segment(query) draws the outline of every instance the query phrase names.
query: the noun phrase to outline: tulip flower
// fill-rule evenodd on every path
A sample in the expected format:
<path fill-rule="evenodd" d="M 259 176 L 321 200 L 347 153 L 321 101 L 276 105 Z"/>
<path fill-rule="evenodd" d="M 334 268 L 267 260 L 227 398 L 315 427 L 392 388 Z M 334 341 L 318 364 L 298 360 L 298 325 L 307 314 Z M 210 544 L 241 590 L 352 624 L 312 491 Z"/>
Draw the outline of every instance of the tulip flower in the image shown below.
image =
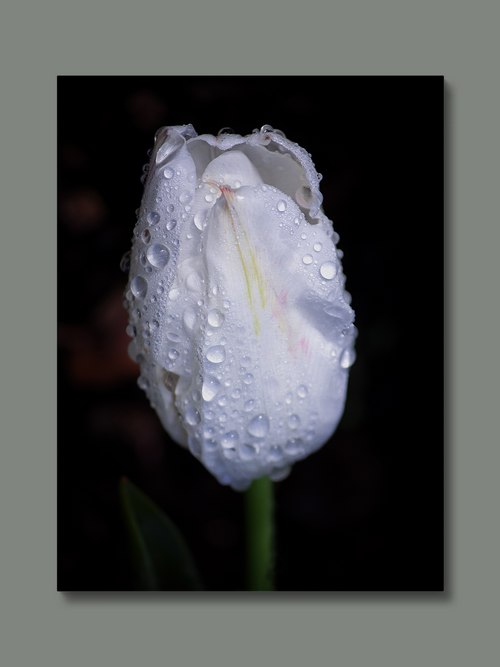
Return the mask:
<path fill-rule="evenodd" d="M 333 434 L 344 410 L 349 368 L 355 360 L 354 343 L 357 331 L 336 243 L 339 238 L 321 207 L 320 178 L 308 153 L 269 125 L 246 136 L 223 131 L 217 136 L 197 134 L 191 125 L 160 128 L 156 135 L 154 147 L 143 178 L 145 189 L 134 232 L 126 299 L 129 312 L 130 356 L 141 365 L 139 382 L 171 438 L 189 449 L 221 483 L 243 492 L 254 480 L 268 475 L 274 482 L 286 478 L 294 463 L 320 448 Z"/>

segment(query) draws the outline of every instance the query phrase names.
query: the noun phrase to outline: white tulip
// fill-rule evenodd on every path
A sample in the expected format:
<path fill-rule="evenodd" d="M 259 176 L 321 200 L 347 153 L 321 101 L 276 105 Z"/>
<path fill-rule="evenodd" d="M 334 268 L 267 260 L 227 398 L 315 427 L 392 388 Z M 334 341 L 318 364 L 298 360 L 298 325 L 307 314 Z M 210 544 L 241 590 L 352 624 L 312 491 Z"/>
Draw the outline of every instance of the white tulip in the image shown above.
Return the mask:
<path fill-rule="evenodd" d="M 245 137 L 235 134 L 197 135 L 191 125 L 161 128 L 157 133 L 145 182 L 145 190 L 134 233 L 126 304 L 130 314 L 130 356 L 141 365 L 139 382 L 172 438 L 189 449 L 220 482 L 242 491 L 255 479 L 267 475 L 276 481 L 286 478 L 293 463 L 321 447 L 333 434 L 344 409 L 349 368 L 354 361 L 354 316 L 334 240 L 339 238 L 321 209 L 320 178 L 308 153 L 268 125 Z"/>

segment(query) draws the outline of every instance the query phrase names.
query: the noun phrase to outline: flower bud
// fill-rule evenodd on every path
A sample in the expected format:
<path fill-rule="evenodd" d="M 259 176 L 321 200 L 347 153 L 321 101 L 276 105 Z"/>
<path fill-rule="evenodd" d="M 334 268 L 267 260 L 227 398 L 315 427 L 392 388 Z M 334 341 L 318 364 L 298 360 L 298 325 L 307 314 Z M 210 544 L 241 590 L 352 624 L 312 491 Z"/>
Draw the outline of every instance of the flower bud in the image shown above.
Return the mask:
<path fill-rule="evenodd" d="M 235 134 L 197 135 L 191 125 L 160 128 L 157 134 L 145 180 L 145 189 L 134 233 L 126 298 L 130 317 L 128 330 L 134 335 L 129 348 L 130 356 L 141 365 L 139 382 L 172 438 L 189 449 L 219 481 L 244 491 L 254 479 L 267 475 L 276 481 L 286 478 L 293 463 L 321 447 L 333 434 L 344 409 L 349 368 L 354 361 L 354 316 L 335 244 L 333 228 L 321 209 L 320 179 L 307 152 L 267 125 L 245 137 Z"/>

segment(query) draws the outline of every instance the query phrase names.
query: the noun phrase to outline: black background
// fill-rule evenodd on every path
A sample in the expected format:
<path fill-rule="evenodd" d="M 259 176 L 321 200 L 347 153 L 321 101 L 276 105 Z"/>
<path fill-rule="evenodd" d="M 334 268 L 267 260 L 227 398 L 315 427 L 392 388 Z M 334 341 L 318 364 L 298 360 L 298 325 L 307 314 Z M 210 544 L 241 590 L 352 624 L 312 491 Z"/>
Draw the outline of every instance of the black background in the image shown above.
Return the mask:
<path fill-rule="evenodd" d="M 216 132 L 227 125 L 242 135 L 268 123 L 310 152 L 322 179 L 323 207 L 340 237 L 339 246 L 359 332 L 344 416 L 334 436 L 321 450 L 295 465 L 289 478 L 275 485 L 278 556 L 276 570 L 277 589 L 292 591 L 440 591 L 444 585 L 443 264 L 444 260 L 443 179 L 443 77 L 58 77 L 58 589 L 66 591 L 134 590 L 134 581 L 118 496 L 118 482 L 124 474 L 151 498 L 175 521 L 190 547 L 208 590 L 237 591 L 245 589 L 243 495 L 220 485 L 191 454 L 171 441 L 136 383 L 139 368 L 127 357 L 126 313 L 121 304 L 127 277 L 118 266 L 130 243 L 142 191 L 140 176 L 159 126 L 192 123 L 199 134 Z"/>

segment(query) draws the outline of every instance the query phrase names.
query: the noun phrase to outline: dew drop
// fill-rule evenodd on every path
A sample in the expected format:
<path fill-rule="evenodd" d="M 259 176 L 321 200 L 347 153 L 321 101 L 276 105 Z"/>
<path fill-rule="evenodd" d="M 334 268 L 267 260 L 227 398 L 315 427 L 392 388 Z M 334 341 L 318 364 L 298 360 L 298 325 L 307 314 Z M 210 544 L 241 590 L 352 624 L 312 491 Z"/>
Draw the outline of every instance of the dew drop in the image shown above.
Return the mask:
<path fill-rule="evenodd" d="M 345 369 L 350 368 L 353 364 L 356 358 L 356 354 L 354 348 L 350 347 L 345 348 L 342 353 L 339 362 L 341 367 Z"/>
<path fill-rule="evenodd" d="M 150 242 L 151 240 L 151 234 L 149 230 L 150 229 L 146 229 L 142 232 L 141 237 L 142 241 L 146 244 Z"/>
<path fill-rule="evenodd" d="M 197 316 L 196 312 L 193 308 L 188 306 L 183 313 L 183 324 L 186 331 L 189 334 L 193 333 L 197 320 Z"/>
<path fill-rule="evenodd" d="M 282 200 L 279 200 L 277 206 L 277 208 L 279 212 L 283 212 L 286 210 L 287 206 L 287 205 L 286 201 Z"/>
<path fill-rule="evenodd" d="M 231 393 L 232 398 L 236 399 L 240 398 L 241 394 L 241 390 L 238 388 L 237 388 L 233 390 L 232 395 Z"/>
<path fill-rule="evenodd" d="M 211 347 L 207 349 L 206 356 L 207 360 L 213 363 L 221 363 L 225 360 L 226 354 L 224 347 L 221 345 L 217 345 Z"/>
<path fill-rule="evenodd" d="M 285 447 L 285 452 L 290 455 L 297 455 L 303 451 L 303 441 L 299 438 L 295 438 L 288 441 Z"/>
<path fill-rule="evenodd" d="M 332 280 L 335 276 L 337 271 L 335 262 L 331 261 L 327 261 L 322 264 L 320 268 L 320 273 L 323 278 L 327 280 Z"/>
<path fill-rule="evenodd" d="M 246 385 L 250 385 L 253 382 L 254 378 L 252 374 L 248 373 L 243 377 L 243 381 Z"/>
<path fill-rule="evenodd" d="M 306 386 L 304 385 L 299 385 L 299 387 L 297 389 L 297 393 L 300 398 L 304 398 L 307 396 L 308 392 L 308 390 Z"/>
<path fill-rule="evenodd" d="M 252 399 L 248 399 L 250 400 L 246 401 L 243 407 L 245 412 L 250 412 L 254 409 L 255 403 L 256 402 Z"/>
<path fill-rule="evenodd" d="M 201 231 L 204 229 L 206 217 L 206 211 L 200 211 L 194 215 L 194 222 L 196 227 Z"/>
<path fill-rule="evenodd" d="M 210 193 L 205 195 L 205 200 L 208 202 L 212 202 L 214 198 L 212 194 L 211 195 Z"/>
<path fill-rule="evenodd" d="M 186 285 L 188 289 L 194 292 L 198 292 L 202 291 L 203 287 L 203 281 L 201 275 L 197 271 L 193 271 L 186 277 Z"/>
<path fill-rule="evenodd" d="M 292 429 L 297 429 L 300 425 L 300 419 L 297 414 L 292 414 L 288 419 L 287 424 L 288 422 L 288 426 Z"/>
<path fill-rule="evenodd" d="M 184 205 L 190 202 L 192 198 L 192 194 L 188 190 L 184 190 L 179 196 L 179 202 L 183 205 Z"/>
<path fill-rule="evenodd" d="M 221 326 L 224 322 L 225 316 L 217 309 L 213 309 L 209 311 L 207 318 L 209 324 L 213 327 L 217 328 Z"/>
<path fill-rule="evenodd" d="M 158 223 L 160 219 L 160 215 L 159 213 L 155 211 L 151 211 L 147 216 L 147 220 L 148 224 L 153 225 L 157 224 Z"/>
<path fill-rule="evenodd" d="M 221 383 L 215 377 L 211 376 L 207 376 L 203 382 L 202 391 L 202 396 L 205 401 L 209 402 L 213 400 L 221 388 Z"/>
<path fill-rule="evenodd" d="M 316 252 L 317 252 L 321 251 L 322 247 L 322 244 L 320 242 L 316 242 L 313 247 Z"/>
<path fill-rule="evenodd" d="M 144 278 L 140 276 L 136 276 L 132 281 L 130 286 L 131 290 L 135 297 L 139 299 L 143 299 L 146 295 L 148 286 L 147 282 Z"/>
<path fill-rule="evenodd" d="M 149 382 L 146 378 L 141 375 L 138 379 L 137 381 L 137 385 L 138 385 L 140 389 L 145 390 L 149 387 Z"/>
<path fill-rule="evenodd" d="M 150 246 L 147 251 L 147 258 L 150 264 L 156 268 L 162 269 L 166 266 L 168 262 L 170 257 L 170 253 L 167 247 L 161 244 L 154 243 Z"/>
<path fill-rule="evenodd" d="M 312 263 L 313 259 L 311 255 L 310 254 L 306 254 L 303 258 L 302 260 L 304 264 L 308 265 Z"/>
<path fill-rule="evenodd" d="M 169 350 L 168 355 L 171 360 L 174 360 L 178 358 L 179 354 L 179 353 L 175 348 L 174 350 L 173 348 Z"/>
<path fill-rule="evenodd" d="M 237 443 L 239 439 L 239 433 L 235 430 L 231 430 L 223 435 L 221 439 L 221 443 L 223 448 L 227 449 L 234 448 Z"/>
<path fill-rule="evenodd" d="M 130 267 L 130 263 L 131 251 L 127 251 L 123 256 L 120 262 L 120 268 L 123 272 L 127 272 L 128 271 Z"/>
<path fill-rule="evenodd" d="M 172 231 L 176 226 L 177 225 L 177 221 L 175 219 L 171 219 L 167 221 L 166 226 L 166 227 L 168 231 Z"/>
<path fill-rule="evenodd" d="M 174 176 L 174 171 L 171 167 L 167 167 L 164 171 L 163 173 L 165 178 L 170 179 Z"/>
<path fill-rule="evenodd" d="M 296 190 L 295 197 L 298 204 L 303 208 L 307 209 L 311 208 L 312 202 L 312 193 L 310 188 L 306 186 L 301 186 Z"/>
<path fill-rule="evenodd" d="M 273 469 L 269 474 L 269 478 L 273 481 L 278 482 L 284 480 L 290 474 L 291 470 L 291 466 L 287 465 L 288 466 L 278 467 Z"/>
<path fill-rule="evenodd" d="M 170 290 L 168 295 L 170 300 L 175 302 L 176 301 L 179 299 L 180 295 L 180 290 L 177 288 L 172 288 L 174 289 Z"/>
<path fill-rule="evenodd" d="M 332 305 L 324 308 L 324 312 L 329 315 L 336 318 L 341 319 L 344 313 L 344 311 L 342 307 L 334 305 Z"/>
<path fill-rule="evenodd" d="M 268 456 L 268 460 L 271 462 L 276 462 L 282 459 L 283 457 L 283 453 L 280 447 L 278 446 L 272 446 L 269 450 Z"/>
<path fill-rule="evenodd" d="M 222 395 L 218 400 L 217 403 L 220 405 L 218 406 L 225 407 L 228 403 L 228 399 L 226 395 Z"/>
<path fill-rule="evenodd" d="M 199 412 L 195 409 L 193 408 L 189 408 L 186 412 L 186 420 L 188 424 L 194 426 L 200 423 L 201 419 Z"/>
<path fill-rule="evenodd" d="M 285 401 L 287 404 L 291 404 L 293 397 L 292 393 L 287 393 L 285 397 Z"/>
<path fill-rule="evenodd" d="M 256 437 L 262 438 L 268 433 L 270 425 L 268 417 L 264 414 L 259 414 L 254 417 L 249 423 L 247 427 L 247 431 L 252 435 Z"/>
<path fill-rule="evenodd" d="M 166 334 L 168 339 L 173 342 L 180 342 L 181 338 L 177 333 L 171 332 L 169 332 Z"/>
<path fill-rule="evenodd" d="M 133 325 L 128 325 L 126 329 L 126 331 L 127 335 L 131 337 L 135 337 L 136 333 L 136 327 Z"/>

